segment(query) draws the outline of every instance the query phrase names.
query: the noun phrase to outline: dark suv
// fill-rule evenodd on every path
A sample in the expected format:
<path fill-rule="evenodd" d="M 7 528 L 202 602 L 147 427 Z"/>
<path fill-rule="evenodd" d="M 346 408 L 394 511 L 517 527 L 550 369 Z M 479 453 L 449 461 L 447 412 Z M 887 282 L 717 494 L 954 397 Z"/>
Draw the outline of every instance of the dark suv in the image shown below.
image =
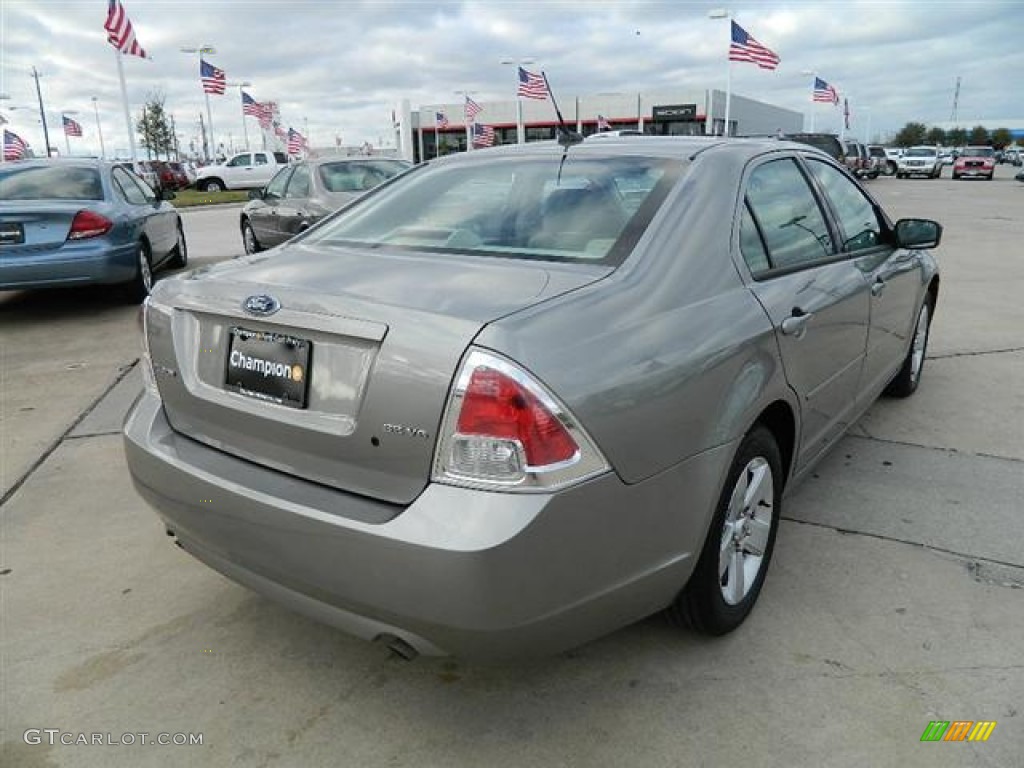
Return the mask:
<path fill-rule="evenodd" d="M 813 146 L 823 151 L 841 163 L 845 163 L 846 155 L 844 148 L 837 135 L 828 133 L 792 133 L 779 135 L 779 138 L 806 144 Z"/>

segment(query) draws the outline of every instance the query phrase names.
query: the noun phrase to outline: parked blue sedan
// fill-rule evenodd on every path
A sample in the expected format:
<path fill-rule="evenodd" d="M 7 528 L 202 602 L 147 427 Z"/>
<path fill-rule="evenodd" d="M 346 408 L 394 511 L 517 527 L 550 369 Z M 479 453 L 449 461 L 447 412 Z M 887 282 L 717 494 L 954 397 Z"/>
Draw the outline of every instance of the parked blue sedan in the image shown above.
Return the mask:
<path fill-rule="evenodd" d="M 122 286 L 128 299 L 139 302 L 151 292 L 155 271 L 161 267 L 181 268 L 187 265 L 187 248 L 179 212 L 166 200 L 174 198 L 172 192 L 155 192 L 131 170 L 108 162 L 90 159 L 37 159 L 0 165 L 0 291 L 92 284 L 116 284 Z"/>

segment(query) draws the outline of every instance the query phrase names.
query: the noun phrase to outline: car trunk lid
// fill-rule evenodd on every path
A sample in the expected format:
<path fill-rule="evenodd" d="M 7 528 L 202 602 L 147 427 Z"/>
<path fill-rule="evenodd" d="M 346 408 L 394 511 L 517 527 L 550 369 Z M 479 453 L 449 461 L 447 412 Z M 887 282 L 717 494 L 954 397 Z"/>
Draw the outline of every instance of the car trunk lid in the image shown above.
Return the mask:
<path fill-rule="evenodd" d="M 602 278 L 610 268 L 503 260 L 488 260 L 343 248 L 313 249 L 299 243 L 282 250 L 205 270 L 204 278 L 166 282 L 157 292 L 149 318 L 149 338 L 155 373 L 169 421 L 175 430 L 230 453 L 309 480 L 394 503 L 410 503 L 429 480 L 437 433 L 453 376 L 468 345 L 486 323 Z M 263 317 L 242 307 L 253 296 L 281 307 Z"/>

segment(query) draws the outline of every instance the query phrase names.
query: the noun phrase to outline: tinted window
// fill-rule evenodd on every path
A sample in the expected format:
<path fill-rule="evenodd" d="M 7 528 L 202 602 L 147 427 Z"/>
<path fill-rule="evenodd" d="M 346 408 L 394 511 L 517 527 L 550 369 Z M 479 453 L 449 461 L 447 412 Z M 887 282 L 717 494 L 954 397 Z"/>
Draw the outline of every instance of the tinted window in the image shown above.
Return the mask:
<path fill-rule="evenodd" d="M 284 152 L 276 151 L 273 153 L 276 160 L 279 164 L 288 164 L 288 157 Z"/>
<path fill-rule="evenodd" d="M 302 164 L 296 166 L 287 187 L 286 197 L 291 198 L 305 198 L 309 197 L 310 191 L 310 170 L 308 165 Z"/>
<path fill-rule="evenodd" d="M 740 225 L 740 242 L 741 252 L 752 274 L 756 276 L 770 268 L 770 263 L 762 240 L 748 206 L 744 203 Z"/>
<path fill-rule="evenodd" d="M 267 186 L 265 192 L 267 197 L 275 197 L 280 198 L 284 197 L 287 184 L 290 177 L 294 169 L 291 166 L 278 172 L 272 179 Z"/>
<path fill-rule="evenodd" d="M 147 202 L 147 196 L 144 192 L 140 184 L 136 183 L 132 175 L 122 168 L 118 167 L 112 170 L 112 178 L 115 187 L 126 201 L 135 205 L 145 205 Z"/>
<path fill-rule="evenodd" d="M 262 153 L 256 153 L 254 156 L 254 165 L 264 165 L 268 164 L 267 156 Z"/>
<path fill-rule="evenodd" d="M 103 200 L 103 193 L 98 171 L 94 168 L 59 165 L 38 167 L 24 167 L 0 165 L 0 200 L 32 200 L 55 199 L 82 200 Z"/>
<path fill-rule="evenodd" d="M 776 268 L 788 268 L 823 260 L 834 255 L 834 248 L 825 219 L 806 179 L 800 171 L 795 161 L 788 159 L 765 163 L 754 170 L 749 179 L 746 196 L 752 212 L 760 227 L 772 266 Z"/>
<path fill-rule="evenodd" d="M 250 154 L 246 153 L 237 156 L 227 163 L 227 167 L 240 167 L 252 165 Z"/>
<path fill-rule="evenodd" d="M 402 179 L 350 208 L 314 235 L 316 242 L 395 246 L 420 250 L 443 249 L 493 256 L 616 263 L 627 255 L 676 178 L 680 167 L 675 161 L 642 157 L 582 157 L 569 154 L 563 164 L 556 158 L 497 158 L 487 161 L 433 165 L 410 171 Z M 629 189 L 629 200 L 620 190 Z"/>
<path fill-rule="evenodd" d="M 838 170 L 822 162 L 809 160 L 808 165 L 813 175 L 823 187 L 832 205 L 843 231 L 844 241 L 844 250 L 852 252 L 875 247 L 883 243 L 883 229 L 875 208 L 856 185 Z"/>

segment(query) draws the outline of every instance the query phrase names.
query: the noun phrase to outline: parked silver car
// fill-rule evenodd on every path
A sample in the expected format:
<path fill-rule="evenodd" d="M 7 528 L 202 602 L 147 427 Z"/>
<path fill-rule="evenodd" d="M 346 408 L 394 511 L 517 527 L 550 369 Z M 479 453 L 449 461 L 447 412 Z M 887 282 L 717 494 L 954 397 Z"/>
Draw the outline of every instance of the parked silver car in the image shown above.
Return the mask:
<path fill-rule="evenodd" d="M 293 608 L 409 655 L 419 652 L 482 656 L 553 652 L 582 643 L 665 608 L 701 631 L 719 635 L 737 627 L 751 611 L 765 580 L 787 487 L 808 471 L 883 390 L 904 397 L 918 388 L 939 290 L 939 270 L 928 249 L 940 243 L 941 225 L 921 218 L 891 222 L 867 192 L 828 156 L 806 145 L 769 140 L 628 137 L 576 144 L 533 143 L 455 155 L 418 166 L 270 253 L 251 255 L 158 285 L 144 312 L 146 390 L 125 423 L 125 454 L 135 483 L 183 548 L 218 571 Z"/>

